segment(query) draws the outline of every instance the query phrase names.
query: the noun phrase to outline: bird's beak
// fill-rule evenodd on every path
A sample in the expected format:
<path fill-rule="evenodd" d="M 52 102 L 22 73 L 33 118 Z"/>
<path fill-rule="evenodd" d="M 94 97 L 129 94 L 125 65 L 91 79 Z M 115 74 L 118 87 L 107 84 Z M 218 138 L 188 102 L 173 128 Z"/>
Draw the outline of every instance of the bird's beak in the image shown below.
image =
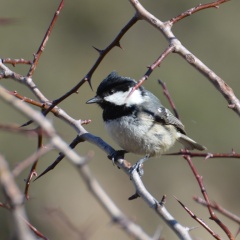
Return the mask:
<path fill-rule="evenodd" d="M 86 104 L 99 103 L 102 101 L 102 98 L 98 96 L 96 96 L 92 98 L 87 101 Z"/>

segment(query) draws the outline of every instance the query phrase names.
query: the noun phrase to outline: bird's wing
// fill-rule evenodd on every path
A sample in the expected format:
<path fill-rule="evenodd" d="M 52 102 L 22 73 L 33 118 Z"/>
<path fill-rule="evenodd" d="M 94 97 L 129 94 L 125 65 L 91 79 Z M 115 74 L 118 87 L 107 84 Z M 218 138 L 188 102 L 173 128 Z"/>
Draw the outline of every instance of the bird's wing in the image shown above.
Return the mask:
<path fill-rule="evenodd" d="M 184 126 L 181 121 L 177 118 L 166 108 L 162 106 L 161 106 L 159 107 L 158 107 L 157 111 L 154 112 L 155 121 L 158 122 L 164 122 L 164 124 L 169 125 L 173 125 L 181 132 L 185 134 L 186 134 L 184 127 Z"/>
<path fill-rule="evenodd" d="M 153 120 L 162 124 L 171 125 L 175 126 L 181 133 L 186 134 L 185 129 L 184 131 L 184 126 L 181 121 L 172 114 L 168 109 L 163 106 L 157 97 L 150 92 L 146 90 L 145 92 L 146 94 L 146 100 L 143 108 L 142 111 L 149 115 L 150 115 Z"/>

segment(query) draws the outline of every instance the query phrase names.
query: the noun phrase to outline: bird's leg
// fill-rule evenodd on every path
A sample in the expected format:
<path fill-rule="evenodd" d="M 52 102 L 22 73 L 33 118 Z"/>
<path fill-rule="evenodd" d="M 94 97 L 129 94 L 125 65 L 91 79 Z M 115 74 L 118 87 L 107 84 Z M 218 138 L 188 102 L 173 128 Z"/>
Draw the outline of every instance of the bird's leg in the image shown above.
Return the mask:
<path fill-rule="evenodd" d="M 139 173 L 140 177 L 142 177 L 144 173 L 143 167 L 143 163 L 149 159 L 149 155 L 146 155 L 145 157 L 139 160 L 131 167 L 129 171 L 130 175 L 132 175 L 132 174 L 135 170 Z"/>

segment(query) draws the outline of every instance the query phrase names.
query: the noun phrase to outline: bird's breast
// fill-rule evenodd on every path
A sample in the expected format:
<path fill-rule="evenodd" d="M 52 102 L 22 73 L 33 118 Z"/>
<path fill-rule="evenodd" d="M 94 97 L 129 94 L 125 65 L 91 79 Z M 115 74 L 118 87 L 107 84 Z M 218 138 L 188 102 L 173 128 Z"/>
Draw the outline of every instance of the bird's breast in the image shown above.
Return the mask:
<path fill-rule="evenodd" d="M 176 139 L 176 135 L 177 133 L 175 127 L 171 126 L 164 126 L 159 123 L 154 122 L 151 117 L 144 118 L 125 116 L 120 118 L 112 120 L 105 121 L 105 126 L 109 134 L 118 145 L 123 149 L 129 152 L 137 154 L 145 155 L 147 154 L 151 156 L 158 155 L 164 152 L 173 145 Z"/>

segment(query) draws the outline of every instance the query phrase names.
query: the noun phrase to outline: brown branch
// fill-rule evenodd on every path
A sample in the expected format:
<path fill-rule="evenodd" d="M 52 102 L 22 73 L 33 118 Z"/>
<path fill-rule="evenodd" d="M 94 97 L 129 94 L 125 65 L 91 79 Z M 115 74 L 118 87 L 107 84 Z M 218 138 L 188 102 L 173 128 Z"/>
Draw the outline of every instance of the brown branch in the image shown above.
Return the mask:
<path fill-rule="evenodd" d="M 211 203 L 210 204 L 211 208 L 216 210 L 225 216 L 239 224 L 240 224 L 240 217 L 236 215 L 225 209 L 221 206 L 215 202 Z M 193 197 L 194 200 L 198 203 L 204 206 L 208 206 L 207 205 L 206 201 L 199 197 Z"/>
<path fill-rule="evenodd" d="M 202 226 L 216 239 L 221 240 L 222 238 L 211 229 L 204 221 L 199 218 L 188 208 L 179 200 L 175 197 L 175 198 L 181 206 L 185 209 L 188 214 Z"/>
<path fill-rule="evenodd" d="M 201 190 L 203 196 L 207 204 L 207 207 L 210 214 L 210 219 L 214 221 L 217 225 L 222 228 L 222 229 L 227 235 L 230 240 L 234 240 L 235 238 L 226 225 L 223 224 L 221 220 L 217 217 L 215 213 L 211 207 L 210 201 L 207 193 L 203 183 L 202 176 L 199 175 L 197 171 L 197 170 L 193 164 L 193 163 L 190 156 L 184 155 L 183 157 L 186 159 L 197 181 Z"/>
<path fill-rule="evenodd" d="M 25 197 L 28 201 L 29 199 L 29 193 L 30 183 L 33 177 L 38 175 L 36 170 L 38 162 L 38 158 L 36 158 L 32 166 L 28 176 L 26 180 L 24 181 L 26 181 L 25 188 Z M 38 150 L 43 148 L 43 136 L 40 132 L 38 135 L 38 147 L 37 145 Z"/>
<path fill-rule="evenodd" d="M 32 61 L 23 59 L 24 58 L 19 59 L 15 59 L 5 58 L 6 59 L 2 59 L 2 61 L 3 63 L 12 64 L 13 68 L 14 67 L 18 64 L 25 64 L 32 65 L 33 62 Z"/>
<path fill-rule="evenodd" d="M 204 157 L 205 159 L 216 158 L 240 158 L 240 154 L 233 151 L 231 152 L 233 153 L 203 153 L 195 152 L 191 152 L 187 150 L 182 149 L 181 151 L 174 153 L 163 154 L 163 155 L 168 156 L 174 156 L 179 155 L 193 157 Z"/>
<path fill-rule="evenodd" d="M 62 0 L 60 3 L 58 8 L 54 15 L 54 16 L 42 41 L 40 45 L 36 54 L 34 54 L 34 58 L 33 63 L 31 66 L 27 75 L 28 77 L 32 77 L 33 74 L 38 64 L 38 62 L 42 53 L 44 50 L 48 40 L 52 31 L 56 21 L 64 5 L 64 0 Z"/>
<path fill-rule="evenodd" d="M 169 44 L 174 47 L 174 51 L 182 57 L 191 65 L 207 78 L 223 96 L 228 102 L 228 107 L 235 111 L 240 117 L 240 101 L 235 95 L 231 87 L 226 84 L 223 79 L 222 79 L 208 67 L 199 59 L 192 53 L 181 44 L 181 43 L 176 37 L 171 30 L 172 25 L 170 21 L 164 22 L 161 21 L 143 7 L 139 1 L 134 0 L 130 0 L 130 2 L 133 6 L 137 12 L 139 18 L 143 19 L 157 29 L 162 32 L 163 36 L 168 40 Z"/>
<path fill-rule="evenodd" d="M 51 106 L 46 110 L 45 110 L 43 114 L 46 115 L 57 105 L 74 93 L 76 93 L 81 86 L 86 82 L 88 82 L 91 87 L 91 79 L 93 74 L 104 58 L 114 47 L 120 47 L 120 41 L 127 31 L 139 20 L 137 16 L 135 15 L 121 30 L 115 38 L 104 50 L 100 50 L 94 47 L 98 52 L 99 54 L 99 56 L 94 64 L 84 78 L 79 81 L 79 83 L 66 93 L 62 96 L 60 98 L 56 99 L 53 101 Z"/>
<path fill-rule="evenodd" d="M 47 144 L 49 145 L 45 145 L 44 148 L 41 148 L 30 156 L 16 165 L 14 169 L 12 171 L 13 176 L 16 177 L 25 169 L 32 164 L 39 158 L 43 155 L 54 149 L 51 147 L 51 144 Z"/>
<path fill-rule="evenodd" d="M 158 80 L 159 84 L 162 86 L 164 94 L 167 98 L 170 104 L 175 116 L 179 119 L 180 119 L 180 118 L 175 105 L 173 99 L 172 99 L 170 94 L 167 88 L 166 83 L 165 84 L 162 80 Z"/>
<path fill-rule="evenodd" d="M 172 45 L 168 45 L 170 46 L 164 50 L 164 51 L 154 63 L 150 66 L 149 66 L 147 71 L 144 75 L 132 89 L 128 96 L 128 97 L 138 88 L 142 85 L 144 81 L 148 79 L 151 74 L 154 70 L 156 68 L 160 66 L 162 62 L 168 55 L 174 51 L 174 47 Z"/>
<path fill-rule="evenodd" d="M 170 25 L 174 24 L 179 21 L 199 11 L 209 8 L 219 8 L 219 5 L 229 1 L 231 0 L 217 0 L 219 1 L 215 1 L 211 3 L 201 4 L 199 4 L 199 5 L 188 10 L 180 14 L 176 17 L 172 18 L 169 22 L 172 24 Z"/>

